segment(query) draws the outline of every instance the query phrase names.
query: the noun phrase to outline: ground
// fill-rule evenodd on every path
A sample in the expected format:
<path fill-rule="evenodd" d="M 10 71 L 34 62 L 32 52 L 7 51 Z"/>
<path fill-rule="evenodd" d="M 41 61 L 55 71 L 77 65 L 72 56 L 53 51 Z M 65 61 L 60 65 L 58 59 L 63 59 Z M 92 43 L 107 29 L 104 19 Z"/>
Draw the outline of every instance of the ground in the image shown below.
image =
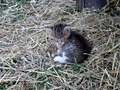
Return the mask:
<path fill-rule="evenodd" d="M 6 1 L 7 2 L 2 2 L 1 6 L 0 17 L 0 90 L 119 90 L 120 88 L 120 16 L 119 11 L 120 13 L 120 7 L 115 6 L 115 10 L 111 11 L 107 10 L 107 14 L 104 8 L 100 10 L 95 10 L 86 9 L 80 10 L 75 4 L 75 0 L 38 0 L 34 0 L 22 2 L 20 0 Z M 58 22 L 63 22 L 71 25 L 72 29 L 77 31 L 85 36 L 89 41 L 92 46 L 92 51 L 89 58 L 84 62 L 79 64 L 73 63 L 75 64 L 64 64 L 54 63 L 50 56 L 52 52 L 56 51 L 56 47 L 50 44 L 50 42 L 47 37 L 46 31 L 46 27 L 50 26 Z"/>

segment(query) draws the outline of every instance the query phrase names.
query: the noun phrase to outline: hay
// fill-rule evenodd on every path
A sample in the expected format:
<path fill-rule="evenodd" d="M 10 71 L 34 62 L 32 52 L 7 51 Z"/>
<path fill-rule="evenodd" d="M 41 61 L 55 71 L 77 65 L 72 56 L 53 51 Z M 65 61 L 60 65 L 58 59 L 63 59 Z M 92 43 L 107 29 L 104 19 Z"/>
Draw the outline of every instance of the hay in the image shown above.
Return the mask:
<path fill-rule="evenodd" d="M 111 16 L 103 11 L 101 10 L 92 10 L 86 9 L 81 12 L 77 12 L 75 9 L 75 2 L 71 0 L 40 0 L 42 1 L 31 2 L 19 7 L 19 5 L 17 2 L 15 5 L 9 6 L 9 8 L 1 11 L 0 14 L 0 89 L 14 90 L 40 90 L 44 89 L 57 90 L 70 90 L 68 89 L 75 90 L 99 90 L 103 89 L 110 90 L 116 90 L 120 89 L 120 16 Z M 66 64 L 64 65 L 53 62 L 50 56 L 51 53 L 55 51 L 55 47 L 51 45 L 47 38 L 45 28 L 59 21 L 64 22 L 71 25 L 74 30 L 76 30 L 82 34 L 92 43 L 92 51 L 90 57 L 84 63 L 78 64 Z M 117 8 L 120 10 L 120 8 L 118 6 Z"/>

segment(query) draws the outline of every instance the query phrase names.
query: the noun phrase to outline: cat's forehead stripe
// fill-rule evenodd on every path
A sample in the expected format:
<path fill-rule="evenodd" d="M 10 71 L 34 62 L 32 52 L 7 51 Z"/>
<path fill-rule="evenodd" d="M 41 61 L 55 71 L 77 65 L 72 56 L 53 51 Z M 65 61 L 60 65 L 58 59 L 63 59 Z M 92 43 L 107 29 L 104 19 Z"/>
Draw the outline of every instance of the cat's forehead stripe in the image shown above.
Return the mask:
<path fill-rule="evenodd" d="M 56 37 L 61 38 L 63 33 L 64 32 L 62 32 L 64 28 L 63 25 L 55 25 L 54 28 L 54 32 Z"/>

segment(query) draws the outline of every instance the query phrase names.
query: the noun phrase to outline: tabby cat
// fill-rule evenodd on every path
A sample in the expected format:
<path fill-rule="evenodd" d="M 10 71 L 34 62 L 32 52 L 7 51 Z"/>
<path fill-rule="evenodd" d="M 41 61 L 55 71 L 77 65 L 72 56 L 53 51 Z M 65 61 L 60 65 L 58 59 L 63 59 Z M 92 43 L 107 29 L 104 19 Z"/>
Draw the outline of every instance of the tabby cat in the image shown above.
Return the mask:
<path fill-rule="evenodd" d="M 55 24 L 55 25 L 50 27 L 46 29 L 48 34 L 48 36 L 52 43 L 57 46 L 58 50 L 54 53 L 51 55 L 54 61 L 57 62 L 62 63 L 66 63 L 68 62 L 73 63 L 75 62 L 80 63 L 84 61 L 86 59 L 87 59 L 89 53 L 90 55 L 91 49 L 86 39 L 81 35 L 77 32 L 76 31 L 72 31 L 70 26 L 66 24 L 62 23 L 57 23 L 59 24 Z"/>

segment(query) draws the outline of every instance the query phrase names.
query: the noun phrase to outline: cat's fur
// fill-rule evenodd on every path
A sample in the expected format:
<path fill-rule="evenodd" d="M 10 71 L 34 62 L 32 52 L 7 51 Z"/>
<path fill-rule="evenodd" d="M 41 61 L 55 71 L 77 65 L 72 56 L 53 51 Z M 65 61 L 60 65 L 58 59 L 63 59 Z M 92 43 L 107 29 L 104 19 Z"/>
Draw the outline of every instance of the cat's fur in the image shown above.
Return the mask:
<path fill-rule="evenodd" d="M 58 49 L 57 52 L 56 51 L 53 55 L 52 53 L 52 57 L 55 62 L 64 63 L 70 62 L 73 63 L 76 61 L 77 63 L 81 63 L 82 62 L 86 59 L 87 59 L 88 55 L 91 51 L 91 49 L 86 39 L 81 35 L 77 32 L 76 31 L 72 31 L 70 26 L 66 24 L 60 23 L 58 24 L 54 24 L 56 25 L 49 27 L 51 28 L 47 28 L 48 37 L 52 40 L 51 42 L 56 45 Z"/>

